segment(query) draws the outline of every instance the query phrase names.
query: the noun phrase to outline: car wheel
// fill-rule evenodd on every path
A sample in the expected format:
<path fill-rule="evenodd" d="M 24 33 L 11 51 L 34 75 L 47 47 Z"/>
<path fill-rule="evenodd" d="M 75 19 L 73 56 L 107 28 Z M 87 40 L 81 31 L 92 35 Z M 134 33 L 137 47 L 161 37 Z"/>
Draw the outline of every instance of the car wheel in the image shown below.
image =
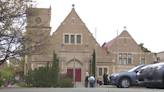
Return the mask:
<path fill-rule="evenodd" d="M 120 87 L 125 88 L 126 88 L 130 87 L 131 83 L 130 79 L 128 78 L 121 78 L 120 83 Z"/>

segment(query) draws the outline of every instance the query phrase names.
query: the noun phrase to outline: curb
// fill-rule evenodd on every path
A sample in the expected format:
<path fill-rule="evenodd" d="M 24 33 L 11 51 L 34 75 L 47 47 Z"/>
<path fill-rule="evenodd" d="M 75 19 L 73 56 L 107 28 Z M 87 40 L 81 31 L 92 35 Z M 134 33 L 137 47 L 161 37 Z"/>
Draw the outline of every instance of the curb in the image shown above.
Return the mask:
<path fill-rule="evenodd" d="M 104 85 L 96 87 L 97 88 L 116 88 L 116 86 L 110 85 Z"/>

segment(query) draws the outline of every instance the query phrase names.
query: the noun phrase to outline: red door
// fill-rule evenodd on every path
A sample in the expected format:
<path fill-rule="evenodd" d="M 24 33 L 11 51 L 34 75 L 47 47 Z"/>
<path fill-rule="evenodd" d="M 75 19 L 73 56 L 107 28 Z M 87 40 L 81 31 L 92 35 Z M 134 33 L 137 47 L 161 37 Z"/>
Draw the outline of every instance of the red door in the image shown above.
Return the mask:
<path fill-rule="evenodd" d="M 76 69 L 76 75 L 75 79 L 77 82 L 81 82 L 81 69 Z"/>
<path fill-rule="evenodd" d="M 73 82 L 73 69 L 67 69 L 67 76 L 71 78 Z"/>
<path fill-rule="evenodd" d="M 76 74 L 75 81 L 77 82 L 81 82 L 81 69 L 76 69 L 75 72 L 76 70 Z M 67 73 L 74 75 L 73 74 L 73 69 L 67 69 Z"/>
<path fill-rule="evenodd" d="M 73 74 L 73 69 L 67 69 L 67 73 Z"/>

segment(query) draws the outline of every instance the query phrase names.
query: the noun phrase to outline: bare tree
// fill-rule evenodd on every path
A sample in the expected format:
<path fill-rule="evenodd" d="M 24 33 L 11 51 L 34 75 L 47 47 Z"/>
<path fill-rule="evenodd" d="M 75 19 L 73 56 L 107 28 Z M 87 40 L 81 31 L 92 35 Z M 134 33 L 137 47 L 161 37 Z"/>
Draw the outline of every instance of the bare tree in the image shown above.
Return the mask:
<path fill-rule="evenodd" d="M 30 49 L 34 48 L 45 48 L 47 44 L 46 42 L 49 42 L 46 40 L 50 37 L 49 36 L 47 33 L 45 36 L 45 31 L 38 31 L 36 30 L 40 30 L 41 26 L 44 26 L 44 24 L 40 25 L 39 27 L 35 28 L 35 30 L 28 27 L 28 26 L 26 28 L 27 22 L 27 18 L 28 16 L 32 16 L 38 14 L 40 11 L 36 9 L 35 10 L 29 9 L 35 7 L 36 2 L 32 0 L 0 0 L 0 65 L 4 63 L 6 60 L 13 59 L 17 59 L 22 55 L 34 53 L 40 54 L 44 52 L 44 50 L 39 50 L 35 51 Z M 29 19 L 28 24 L 29 26 L 29 23 L 33 24 L 34 21 L 30 21 Z M 39 44 L 38 47 L 35 46 L 35 44 Z M 32 45 L 27 45 L 29 44 L 34 44 Z"/>

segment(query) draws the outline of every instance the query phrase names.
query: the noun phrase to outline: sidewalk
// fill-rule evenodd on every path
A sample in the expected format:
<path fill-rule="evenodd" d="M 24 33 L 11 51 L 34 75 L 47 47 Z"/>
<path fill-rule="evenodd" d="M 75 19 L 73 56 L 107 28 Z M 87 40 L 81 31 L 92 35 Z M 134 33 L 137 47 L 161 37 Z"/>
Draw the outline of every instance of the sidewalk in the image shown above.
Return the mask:
<path fill-rule="evenodd" d="M 84 88 L 84 82 L 76 82 L 76 88 Z"/>
<path fill-rule="evenodd" d="M 96 88 L 115 88 L 117 86 L 109 85 L 100 85 L 102 86 L 93 87 Z M 84 86 L 84 82 L 76 82 L 76 88 L 86 88 Z M 0 88 L 20 88 L 20 86 L 19 86 L 15 84 L 16 85 L 9 85 L 6 87 L 3 86 L 1 87 Z M 88 85 L 88 88 L 90 88 L 90 85 Z M 22 86 L 21 88 L 23 88 Z M 33 88 L 32 86 L 31 88 Z M 35 87 L 34 86 L 34 88 L 35 88 Z"/>
<path fill-rule="evenodd" d="M 95 87 L 93 88 L 116 88 L 116 86 L 112 85 L 104 85 L 98 86 L 98 85 Z M 76 82 L 76 88 L 86 88 L 84 86 L 84 82 Z M 88 88 L 90 88 L 90 85 L 88 83 Z"/>

